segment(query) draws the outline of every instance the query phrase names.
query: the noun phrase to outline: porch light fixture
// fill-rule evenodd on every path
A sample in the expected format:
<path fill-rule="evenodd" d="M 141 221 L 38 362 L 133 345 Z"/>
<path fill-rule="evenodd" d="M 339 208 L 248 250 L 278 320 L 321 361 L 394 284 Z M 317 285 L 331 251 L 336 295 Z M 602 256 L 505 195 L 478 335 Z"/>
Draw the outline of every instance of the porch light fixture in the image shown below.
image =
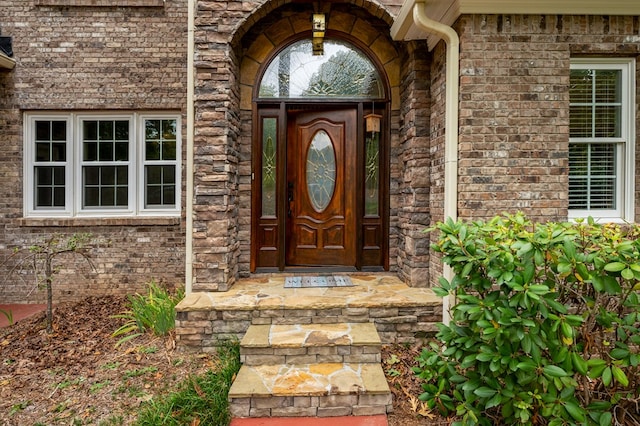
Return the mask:
<path fill-rule="evenodd" d="M 372 113 L 365 116 L 365 122 L 366 132 L 375 133 L 379 133 L 381 128 L 381 120 L 382 116 L 374 113 Z"/>
<path fill-rule="evenodd" d="M 324 54 L 323 45 L 323 39 L 325 35 L 326 25 L 325 14 L 321 13 L 314 13 L 312 17 L 312 45 L 313 55 L 319 56 Z"/>

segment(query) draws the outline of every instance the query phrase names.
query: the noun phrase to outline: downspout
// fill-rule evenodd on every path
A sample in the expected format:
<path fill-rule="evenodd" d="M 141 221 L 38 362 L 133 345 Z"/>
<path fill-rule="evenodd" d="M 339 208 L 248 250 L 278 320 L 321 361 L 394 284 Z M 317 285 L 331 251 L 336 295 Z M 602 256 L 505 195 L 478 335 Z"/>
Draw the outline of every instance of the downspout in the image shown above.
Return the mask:
<path fill-rule="evenodd" d="M 185 265 L 185 295 L 192 293 L 193 269 L 193 229 L 194 167 L 194 68 L 194 56 L 195 45 L 194 41 L 195 23 L 195 5 L 198 0 L 188 0 L 188 19 L 187 62 L 187 99 L 186 112 L 187 116 L 186 131 L 186 182 L 185 186 L 186 190 L 185 200 L 186 206 Z"/>
<path fill-rule="evenodd" d="M 435 34 L 443 39 L 446 45 L 446 69 L 445 92 L 445 168 L 444 191 L 444 219 L 450 218 L 455 221 L 457 217 L 457 204 L 458 200 L 457 185 L 458 161 L 458 120 L 459 114 L 458 110 L 459 82 L 459 37 L 455 30 L 448 26 L 427 17 L 425 10 L 427 2 L 417 2 L 413 7 L 413 22 L 424 31 Z M 443 299 L 443 322 L 448 323 L 451 319 L 449 309 L 454 302 L 451 295 Z M 452 269 L 444 264 L 443 271 L 444 278 L 450 281 L 453 277 Z"/>

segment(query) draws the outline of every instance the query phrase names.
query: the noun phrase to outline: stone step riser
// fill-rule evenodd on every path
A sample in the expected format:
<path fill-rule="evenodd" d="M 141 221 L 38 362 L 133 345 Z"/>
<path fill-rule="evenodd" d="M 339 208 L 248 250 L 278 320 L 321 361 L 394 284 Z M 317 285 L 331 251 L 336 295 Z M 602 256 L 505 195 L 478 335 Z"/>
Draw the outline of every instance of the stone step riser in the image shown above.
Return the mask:
<path fill-rule="evenodd" d="M 392 410 L 392 398 L 390 394 L 355 394 L 351 395 L 305 396 L 276 396 L 265 398 L 254 397 L 250 398 L 235 398 L 230 401 L 231 413 L 233 417 L 310 417 L 357 416 L 386 414 Z"/>
<path fill-rule="evenodd" d="M 381 363 L 381 350 L 380 346 L 334 346 L 332 347 L 290 348 L 241 348 L 240 359 L 243 364 L 251 366 L 262 365 L 297 364 L 326 363 Z"/>
<path fill-rule="evenodd" d="M 230 409 L 234 417 L 321 417 L 375 415 L 386 414 L 392 410 L 392 398 L 381 367 L 381 341 L 374 323 L 335 323 L 318 325 L 303 324 L 281 325 L 251 325 L 240 344 L 240 357 L 243 365 L 229 393 Z"/>

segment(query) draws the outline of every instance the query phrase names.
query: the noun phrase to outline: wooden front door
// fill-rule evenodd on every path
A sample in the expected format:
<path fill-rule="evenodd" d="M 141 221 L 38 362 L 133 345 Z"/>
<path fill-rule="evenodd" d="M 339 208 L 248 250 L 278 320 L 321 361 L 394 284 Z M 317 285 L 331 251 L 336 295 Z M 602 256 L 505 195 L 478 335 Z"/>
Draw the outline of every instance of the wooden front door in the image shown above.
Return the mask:
<path fill-rule="evenodd" d="M 288 122 L 286 181 L 287 192 L 286 221 L 286 266 L 356 266 L 356 217 L 357 175 L 356 171 L 357 145 L 356 109 L 299 112 L 290 114 Z"/>

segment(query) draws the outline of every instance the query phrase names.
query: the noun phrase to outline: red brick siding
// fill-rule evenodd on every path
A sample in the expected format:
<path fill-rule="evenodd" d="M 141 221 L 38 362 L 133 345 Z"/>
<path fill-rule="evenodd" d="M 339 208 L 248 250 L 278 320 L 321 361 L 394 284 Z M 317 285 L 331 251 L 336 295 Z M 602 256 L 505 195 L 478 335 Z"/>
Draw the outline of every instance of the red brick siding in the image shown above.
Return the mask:
<path fill-rule="evenodd" d="M 78 264 L 78 273 L 63 268 L 58 276 L 55 295 L 57 301 L 77 299 L 89 294 L 126 293 L 143 290 L 145 282 L 154 279 L 173 285 L 184 285 L 185 228 L 182 219 L 125 219 L 23 220 L 23 157 L 23 113 L 27 111 L 171 111 L 182 115 L 184 137 L 186 118 L 186 50 L 187 0 L 173 0 L 160 5 L 155 0 L 153 7 L 125 7 L 97 3 L 93 6 L 65 7 L 45 6 L 46 1 L 34 2 L 0 0 L 0 18 L 2 35 L 13 37 L 14 58 L 18 63 L 13 71 L 0 73 L 0 130 L 3 148 L 0 152 L 0 276 L 7 276 L 12 264 L 3 263 L 14 247 L 25 247 L 54 233 L 92 232 L 100 246 L 93 252 L 96 271 L 91 271 L 83 261 Z M 0 287 L 0 300 L 10 302 L 43 301 L 43 292 L 31 293 L 33 281 L 9 278 Z M 135 0 L 135 6 L 150 5 L 149 0 Z"/>
<path fill-rule="evenodd" d="M 459 21 L 461 43 L 459 193 L 459 217 L 466 219 L 487 218 L 502 212 L 522 211 L 536 220 L 565 220 L 567 216 L 569 96 L 568 90 L 570 58 L 582 56 L 613 57 L 637 57 L 640 52 L 638 40 L 638 17 L 477 15 L 462 17 Z"/>

